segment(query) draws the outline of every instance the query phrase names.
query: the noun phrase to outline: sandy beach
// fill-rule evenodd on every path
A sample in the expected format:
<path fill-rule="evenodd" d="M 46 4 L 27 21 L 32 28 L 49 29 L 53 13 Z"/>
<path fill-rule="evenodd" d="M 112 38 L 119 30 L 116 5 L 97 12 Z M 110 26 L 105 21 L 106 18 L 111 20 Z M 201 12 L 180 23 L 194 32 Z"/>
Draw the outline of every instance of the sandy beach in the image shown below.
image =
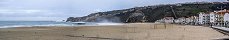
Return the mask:
<path fill-rule="evenodd" d="M 229 37 L 227 36 L 222 34 L 208 27 L 197 26 L 181 25 L 170 24 L 166 24 L 166 28 L 164 25 L 165 24 L 155 23 L 127 23 L 129 24 L 119 25 L 114 25 L 104 26 L 106 25 L 100 26 L 88 26 L 70 27 L 30 27 L 12 28 L 8 28 L 0 29 L 0 40 L 212 40 L 225 37 Z"/>

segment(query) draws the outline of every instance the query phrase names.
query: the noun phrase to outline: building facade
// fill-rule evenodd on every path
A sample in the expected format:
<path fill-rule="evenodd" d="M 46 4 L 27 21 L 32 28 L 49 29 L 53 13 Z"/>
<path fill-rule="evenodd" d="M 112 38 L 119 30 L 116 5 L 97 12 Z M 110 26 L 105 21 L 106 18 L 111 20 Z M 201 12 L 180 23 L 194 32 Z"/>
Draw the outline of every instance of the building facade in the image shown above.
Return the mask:
<path fill-rule="evenodd" d="M 208 12 L 200 12 L 198 16 L 184 17 L 180 17 L 182 18 L 175 19 L 171 17 L 166 17 L 164 18 L 164 22 L 169 23 L 184 24 L 199 25 L 208 25 L 223 26 L 228 26 L 229 27 L 228 23 L 229 25 L 229 10 L 218 10 L 220 11 Z"/>
<path fill-rule="evenodd" d="M 208 24 L 210 20 L 210 19 L 209 15 L 210 17 L 209 13 L 200 12 L 199 15 L 198 24 Z"/>

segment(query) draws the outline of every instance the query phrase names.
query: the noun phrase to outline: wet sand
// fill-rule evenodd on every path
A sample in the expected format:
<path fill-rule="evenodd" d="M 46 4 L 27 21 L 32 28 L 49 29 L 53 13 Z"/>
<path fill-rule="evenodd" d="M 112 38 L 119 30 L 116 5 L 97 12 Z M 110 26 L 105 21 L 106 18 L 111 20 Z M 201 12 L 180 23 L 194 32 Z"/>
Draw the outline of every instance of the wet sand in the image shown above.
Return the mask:
<path fill-rule="evenodd" d="M 130 23 L 128 24 L 122 25 L 118 25 L 100 26 L 89 26 L 71 27 L 28 27 L 14 28 L 10 28 L 0 29 L 0 40 L 212 40 L 224 37 L 229 37 L 227 36 L 222 34 L 208 27 L 197 26 L 179 25 L 170 24 L 166 24 L 166 28 L 164 25 L 165 24 L 153 23 Z"/>

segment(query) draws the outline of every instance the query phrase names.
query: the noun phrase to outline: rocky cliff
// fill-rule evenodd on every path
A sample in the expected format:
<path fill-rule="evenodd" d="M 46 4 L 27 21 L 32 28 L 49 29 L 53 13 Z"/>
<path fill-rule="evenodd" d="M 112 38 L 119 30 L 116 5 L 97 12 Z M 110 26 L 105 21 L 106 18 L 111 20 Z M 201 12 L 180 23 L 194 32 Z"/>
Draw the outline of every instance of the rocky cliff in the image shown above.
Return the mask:
<path fill-rule="evenodd" d="M 177 18 L 182 17 L 186 17 L 196 15 L 199 13 L 197 12 L 206 12 L 215 10 L 219 9 L 217 7 L 224 5 L 222 6 L 228 6 L 228 3 L 217 3 L 219 2 L 215 3 L 203 2 L 200 2 L 196 3 L 183 3 L 175 4 L 159 5 L 150 6 L 138 7 L 128 9 L 118 10 L 103 12 L 93 13 L 87 16 L 79 17 L 69 17 L 67 20 L 67 22 L 77 22 L 81 21 L 88 22 L 122 22 L 126 23 L 139 22 L 155 22 L 156 20 L 161 19 L 166 16 L 171 16 Z M 229 7 L 224 7 L 227 8 Z"/>

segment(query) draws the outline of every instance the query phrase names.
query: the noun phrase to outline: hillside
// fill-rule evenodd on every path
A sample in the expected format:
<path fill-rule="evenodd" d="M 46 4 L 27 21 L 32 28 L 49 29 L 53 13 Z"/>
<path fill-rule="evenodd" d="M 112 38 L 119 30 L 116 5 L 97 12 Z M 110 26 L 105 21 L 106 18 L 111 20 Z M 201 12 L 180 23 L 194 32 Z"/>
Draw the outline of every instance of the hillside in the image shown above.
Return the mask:
<path fill-rule="evenodd" d="M 67 22 L 77 22 L 81 21 L 88 22 L 121 22 L 125 23 L 142 22 L 155 22 L 157 20 L 161 19 L 166 16 L 174 17 L 177 18 L 182 17 L 186 17 L 196 15 L 198 15 L 199 12 L 206 12 L 216 10 L 218 10 L 217 6 L 218 7 L 219 7 L 223 5 L 224 6 L 228 6 L 228 3 L 211 3 L 205 2 L 207 3 L 203 2 L 205 3 L 183 3 L 175 4 L 159 5 L 150 6 L 138 7 L 128 9 L 118 10 L 103 12 L 93 13 L 87 16 L 79 17 L 69 17 L 67 20 Z M 229 7 L 225 7 L 223 8 L 227 8 Z"/>

